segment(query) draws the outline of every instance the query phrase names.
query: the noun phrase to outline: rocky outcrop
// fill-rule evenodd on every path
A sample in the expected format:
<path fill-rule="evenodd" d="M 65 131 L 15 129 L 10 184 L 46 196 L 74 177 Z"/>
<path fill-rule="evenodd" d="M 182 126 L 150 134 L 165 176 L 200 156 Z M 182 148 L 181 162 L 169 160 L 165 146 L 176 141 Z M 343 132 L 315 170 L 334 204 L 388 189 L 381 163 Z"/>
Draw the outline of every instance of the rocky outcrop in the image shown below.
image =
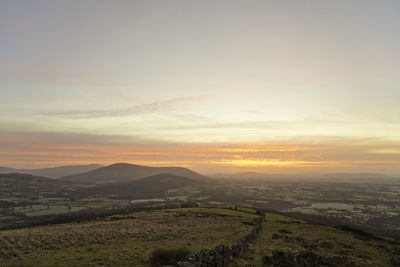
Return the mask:
<path fill-rule="evenodd" d="M 262 223 L 264 219 L 264 214 L 257 219 L 255 226 L 251 232 L 245 236 L 237 240 L 233 245 L 229 246 L 223 244 L 219 245 L 212 249 L 205 249 L 198 252 L 193 253 L 188 256 L 182 261 L 177 262 L 175 266 L 178 267 L 221 267 L 226 266 L 232 259 L 232 258 L 241 256 L 243 252 L 247 251 L 249 248 L 249 243 L 256 238 L 259 234 L 262 228 Z"/>

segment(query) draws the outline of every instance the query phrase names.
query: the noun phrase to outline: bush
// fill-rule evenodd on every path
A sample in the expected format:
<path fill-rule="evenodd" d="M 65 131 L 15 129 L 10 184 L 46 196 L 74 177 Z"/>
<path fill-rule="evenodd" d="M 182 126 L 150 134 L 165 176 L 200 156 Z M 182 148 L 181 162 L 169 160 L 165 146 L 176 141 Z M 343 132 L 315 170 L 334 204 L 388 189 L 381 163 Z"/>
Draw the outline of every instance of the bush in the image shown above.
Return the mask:
<path fill-rule="evenodd" d="M 284 251 L 276 250 L 274 250 L 273 253 L 273 262 L 274 266 L 285 267 L 296 267 L 295 259 L 292 253 Z"/>
<path fill-rule="evenodd" d="M 272 262 L 272 257 L 268 256 L 264 256 L 263 259 L 263 264 L 266 265 L 272 265 L 273 261 Z"/>
<path fill-rule="evenodd" d="M 196 207 L 200 206 L 196 203 L 192 202 L 185 202 L 187 203 L 183 203 L 181 206 L 181 208 L 188 208 Z"/>
<path fill-rule="evenodd" d="M 279 232 L 282 233 L 287 234 L 291 234 L 291 231 L 290 231 L 286 229 L 280 229 Z"/>
<path fill-rule="evenodd" d="M 186 248 L 168 248 L 170 249 L 162 248 L 157 248 L 159 249 L 154 249 L 151 258 L 151 265 L 153 266 L 168 265 L 173 265 L 180 260 L 183 260 L 186 256 L 190 254 L 190 250 Z"/>
<path fill-rule="evenodd" d="M 256 215 L 263 216 L 264 214 L 264 212 L 258 209 L 257 211 L 256 209 Z"/>
<path fill-rule="evenodd" d="M 390 266 L 397 267 L 395 266 L 400 266 L 400 257 L 396 257 L 398 258 L 391 258 L 390 265 Z"/>

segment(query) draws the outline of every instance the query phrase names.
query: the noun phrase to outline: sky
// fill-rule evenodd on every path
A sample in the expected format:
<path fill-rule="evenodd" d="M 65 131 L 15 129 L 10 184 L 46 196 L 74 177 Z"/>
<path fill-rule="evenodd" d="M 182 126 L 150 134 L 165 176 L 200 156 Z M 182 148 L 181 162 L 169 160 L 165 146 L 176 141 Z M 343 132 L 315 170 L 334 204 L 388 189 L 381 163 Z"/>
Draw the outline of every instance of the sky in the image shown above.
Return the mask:
<path fill-rule="evenodd" d="M 371 172 L 400 173 L 400 0 L 273 1 L 185 1 L 103 1 L 99 0 L 31 1 L 2 0 L 0 4 L 0 166 L 35 168 L 73 164 L 126 162 L 154 166 L 185 166 L 204 173 L 252 171 L 262 172 Z"/>

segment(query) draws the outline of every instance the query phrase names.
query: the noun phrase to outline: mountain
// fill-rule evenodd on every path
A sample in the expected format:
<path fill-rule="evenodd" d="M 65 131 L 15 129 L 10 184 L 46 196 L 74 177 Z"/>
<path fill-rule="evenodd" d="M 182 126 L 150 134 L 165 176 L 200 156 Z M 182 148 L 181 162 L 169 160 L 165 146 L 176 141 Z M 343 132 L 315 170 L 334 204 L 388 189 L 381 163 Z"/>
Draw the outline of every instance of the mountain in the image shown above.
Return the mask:
<path fill-rule="evenodd" d="M 28 174 L 11 173 L 9 174 L 0 174 L 0 196 L 4 197 L 6 196 L 19 197 L 17 196 L 29 197 L 41 195 L 41 196 L 48 195 L 57 194 L 67 192 L 64 190 L 69 190 L 73 189 L 77 187 L 73 183 L 65 181 L 60 181 L 45 177 L 35 176 Z"/>
<path fill-rule="evenodd" d="M 87 165 L 80 165 L 62 166 L 50 168 L 34 169 L 19 169 L 4 167 L 0 167 L 0 173 L 16 173 L 29 174 L 33 175 L 46 177 L 51 178 L 59 178 L 65 176 L 81 173 L 90 171 L 98 168 L 103 167 L 103 165 L 95 164 L 91 164 Z"/>
<path fill-rule="evenodd" d="M 152 176 L 131 181 L 127 182 L 107 184 L 89 188 L 86 189 L 80 192 L 85 196 L 94 195 L 102 196 L 111 195 L 120 197 L 128 197 L 143 198 L 148 197 L 152 198 L 155 197 L 159 197 L 164 194 L 171 189 L 176 189 L 186 187 L 198 188 L 206 184 L 198 180 L 193 179 L 181 176 L 178 176 L 167 173 L 160 173 Z"/>
<path fill-rule="evenodd" d="M 188 169 L 180 167 L 151 167 L 131 164 L 123 163 L 117 163 L 90 171 L 89 172 L 66 176 L 61 178 L 61 180 L 78 182 L 87 183 L 98 183 L 123 182 L 135 180 L 155 175 L 157 174 L 166 173 L 178 176 L 182 176 L 196 180 L 204 180 L 208 178 Z"/>
<path fill-rule="evenodd" d="M 18 169 L 6 167 L 0 167 L 0 174 L 7 173 L 17 173 L 18 171 Z"/>

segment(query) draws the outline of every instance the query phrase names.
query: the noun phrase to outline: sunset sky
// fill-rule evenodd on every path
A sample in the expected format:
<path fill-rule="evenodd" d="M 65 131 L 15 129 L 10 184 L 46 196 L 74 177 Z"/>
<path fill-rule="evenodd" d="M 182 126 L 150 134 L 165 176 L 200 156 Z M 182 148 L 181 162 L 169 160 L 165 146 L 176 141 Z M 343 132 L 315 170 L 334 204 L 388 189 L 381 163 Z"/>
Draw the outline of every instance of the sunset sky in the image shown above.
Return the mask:
<path fill-rule="evenodd" d="M 0 4 L 0 166 L 34 168 L 74 164 L 126 162 L 154 166 L 183 166 L 205 173 L 253 171 L 262 172 L 373 172 L 400 173 L 400 1 L 375 0 L 293 1 L 183 1 L 90 1 L 26 1 L 2 0 Z"/>

